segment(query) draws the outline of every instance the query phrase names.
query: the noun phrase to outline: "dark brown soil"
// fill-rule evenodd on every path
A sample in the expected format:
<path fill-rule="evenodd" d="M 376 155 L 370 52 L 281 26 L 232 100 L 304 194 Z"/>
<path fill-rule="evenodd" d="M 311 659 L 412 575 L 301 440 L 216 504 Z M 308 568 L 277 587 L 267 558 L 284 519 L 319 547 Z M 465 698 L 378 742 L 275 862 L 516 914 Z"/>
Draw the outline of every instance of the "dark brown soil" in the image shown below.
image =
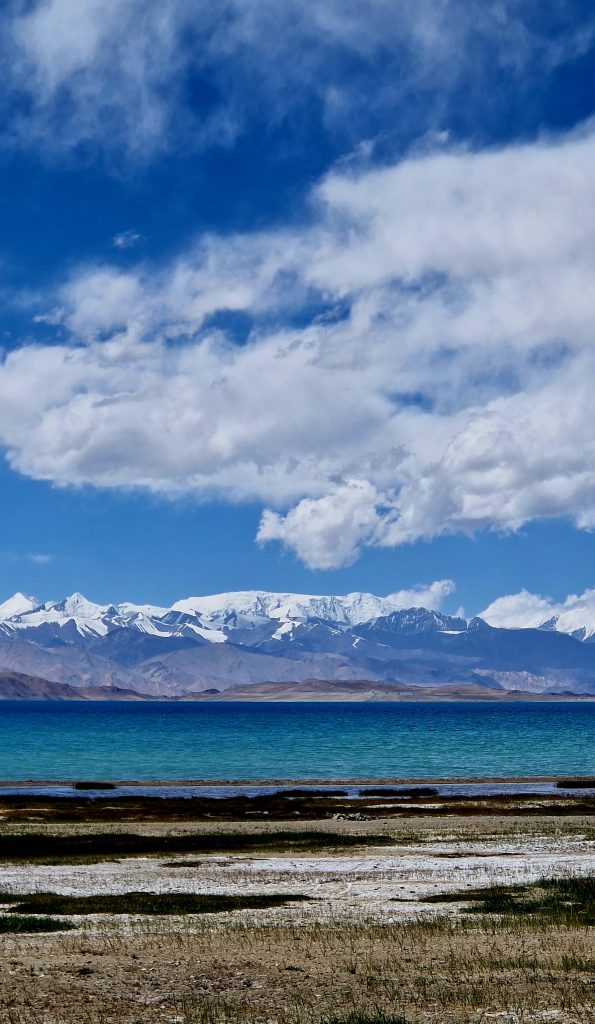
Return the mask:
<path fill-rule="evenodd" d="M 270 795 L 238 796 L 219 799 L 202 797 L 195 798 L 114 796 L 110 794 L 92 799 L 84 796 L 68 797 L 6 795 L 0 798 L 0 817 L 6 822 L 44 821 L 49 823 L 102 822 L 168 822 L 265 820 L 274 821 L 309 821 L 331 819 L 338 814 L 364 815 L 368 818 L 384 818 L 391 816 L 459 814 L 484 816 L 493 814 L 554 815 L 562 816 L 595 813 L 595 796 L 586 795 L 579 797 L 563 792 L 541 795 L 527 793 L 487 796 L 437 796 L 432 787 L 412 787 L 405 791 L 369 789 L 360 797 L 345 797 L 342 793 L 314 792 L 298 789 Z"/>

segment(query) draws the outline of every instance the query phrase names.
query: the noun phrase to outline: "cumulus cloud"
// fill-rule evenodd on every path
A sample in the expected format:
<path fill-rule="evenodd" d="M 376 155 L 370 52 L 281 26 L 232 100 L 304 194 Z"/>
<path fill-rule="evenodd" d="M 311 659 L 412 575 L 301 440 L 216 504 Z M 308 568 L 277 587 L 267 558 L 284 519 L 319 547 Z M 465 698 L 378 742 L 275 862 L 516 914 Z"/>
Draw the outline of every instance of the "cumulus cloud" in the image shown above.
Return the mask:
<path fill-rule="evenodd" d="M 525 590 L 513 595 L 504 596 L 495 600 L 481 613 L 481 617 L 494 626 L 514 628 L 535 628 L 547 623 L 562 631 L 570 633 L 577 631 L 592 633 L 595 629 L 595 589 L 588 589 L 579 595 L 570 595 L 564 600 L 559 602 L 549 597 L 533 594 Z"/>
<path fill-rule="evenodd" d="M 328 129 L 360 138 L 377 116 L 379 126 L 397 118 L 407 128 L 442 129 L 446 98 L 464 89 L 468 106 L 475 95 L 485 111 L 498 100 L 498 90 L 489 89 L 487 74 L 499 69 L 521 83 L 582 52 L 592 36 L 593 22 L 573 1 L 534 18 L 535 0 L 506 0 L 490 5 L 480 0 L 423 0 L 415 4 L 381 0 L 319 0 L 315 5 L 296 0 L 230 0 L 223 6 L 200 0 L 169 0 L 165 5 L 138 0 L 36 0 L 24 5 L 16 0 L 5 5 L 3 19 L 3 86 L 16 111 L 8 126 L 11 140 L 55 153 L 88 146 L 143 159 L 181 143 L 191 146 L 231 143 L 257 116 L 277 125 L 284 118 L 313 104 Z M 202 96 L 199 112 L 191 108 L 189 96 Z"/>
<path fill-rule="evenodd" d="M 313 189 L 309 227 L 222 237 L 207 235 L 168 266 L 140 265 L 124 271 L 108 264 L 79 270 L 46 300 L 49 311 L 60 310 L 61 333 L 51 346 L 26 345 L 6 353 L 0 368 L 0 439 L 15 470 L 59 484 L 146 488 L 158 494 L 257 500 L 265 507 L 258 540 L 279 541 L 313 567 L 330 568 L 353 561 L 364 545 L 392 546 L 455 531 L 511 530 L 540 517 L 570 516 L 580 528 L 595 528 L 595 436 L 592 426 L 592 395 L 595 376 L 595 208 L 592 201 L 595 131 L 589 124 L 580 133 L 484 152 L 456 149 L 412 157 L 384 169 L 338 168 Z M 219 312 L 242 314 L 250 327 L 241 344 L 216 320 Z"/>
<path fill-rule="evenodd" d="M 292 549 L 302 561 L 312 568 L 321 569 L 334 569 L 353 563 L 359 555 L 361 545 L 373 543 L 375 532 L 383 524 L 376 507 L 381 501 L 381 497 L 373 486 L 366 481 L 353 480 L 335 488 L 333 492 L 317 499 L 304 498 L 284 516 L 267 510 L 263 515 L 256 539 L 261 543 L 273 540 L 281 541 L 285 546 Z"/>
<path fill-rule="evenodd" d="M 539 595 L 533 594 L 525 589 L 516 594 L 503 596 L 494 600 L 479 616 L 493 626 L 504 628 L 536 628 L 552 617 L 555 613 L 555 602 L 550 598 Z"/>
<path fill-rule="evenodd" d="M 398 591 L 390 595 L 387 600 L 396 606 L 404 608 L 419 607 L 435 610 L 441 609 L 447 597 L 451 595 L 456 589 L 455 583 L 450 579 L 435 581 L 428 585 L 420 584 L 411 589 Z"/>

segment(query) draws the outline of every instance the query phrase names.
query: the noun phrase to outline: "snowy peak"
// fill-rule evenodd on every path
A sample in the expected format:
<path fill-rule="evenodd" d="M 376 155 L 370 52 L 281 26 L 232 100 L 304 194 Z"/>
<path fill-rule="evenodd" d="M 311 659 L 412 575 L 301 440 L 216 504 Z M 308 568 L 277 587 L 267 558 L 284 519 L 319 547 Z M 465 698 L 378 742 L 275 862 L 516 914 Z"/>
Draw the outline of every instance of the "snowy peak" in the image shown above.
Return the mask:
<path fill-rule="evenodd" d="M 6 623 L 15 629 L 28 630 L 42 626 L 60 629 L 68 624 L 73 623 L 77 631 L 82 635 L 90 634 L 105 635 L 109 627 L 109 613 L 116 610 L 108 606 L 101 606 L 89 601 L 81 594 L 76 593 L 59 601 L 52 601 L 35 605 L 7 618 Z"/>
<path fill-rule="evenodd" d="M 102 606 L 88 600 L 81 594 L 77 592 L 59 602 L 52 602 L 47 606 L 68 616 L 75 619 L 100 619 L 104 617 L 109 610 L 111 606 Z"/>
<path fill-rule="evenodd" d="M 46 643 L 51 636 L 61 643 L 77 643 L 77 637 L 83 640 L 104 637 L 115 630 L 128 629 L 158 637 L 188 637 L 217 643 L 226 642 L 227 636 L 218 629 L 205 626 L 196 615 L 185 616 L 157 606 L 126 603 L 119 605 L 99 605 L 77 592 L 58 601 L 50 601 L 40 604 L 36 599 L 17 594 L 0 606 L 0 623 L 3 635 L 20 631 L 29 638 L 43 637 Z"/>
<path fill-rule="evenodd" d="M 541 623 L 538 628 L 543 631 L 553 631 L 566 633 L 581 641 L 588 640 L 595 636 L 595 610 L 588 608 L 576 607 L 555 615 Z"/>
<path fill-rule="evenodd" d="M 490 688 L 595 694 L 595 646 L 581 621 L 572 620 L 570 608 L 543 623 L 543 628 L 496 628 L 480 617 L 468 621 L 417 605 L 402 606 L 403 599 L 415 602 L 417 594 L 410 591 L 383 597 L 357 593 L 335 596 L 245 591 L 184 599 L 167 608 L 151 605 L 95 603 L 79 593 L 41 604 L 33 598 L 17 593 L 0 607 L 0 665 L 30 672 L 41 664 L 55 682 L 63 680 L 65 672 L 85 685 L 105 685 L 105 681 L 151 694 L 177 695 L 211 687 L 223 690 L 235 682 L 292 681 L 303 679 L 364 679 L 411 683 L 419 686 L 466 682 Z"/>
<path fill-rule="evenodd" d="M 481 632 L 488 632 L 492 628 L 491 625 L 482 618 L 478 616 L 475 616 L 469 621 L 468 626 L 468 631 Z"/>
<path fill-rule="evenodd" d="M 150 618 L 160 618 L 166 615 L 170 610 L 169 608 L 145 604 L 139 605 L 131 603 L 123 603 L 117 606 L 118 611 L 123 615 L 129 614 L 132 618 L 135 614 L 144 615 Z"/>
<path fill-rule="evenodd" d="M 268 620 L 277 620 L 281 623 L 292 622 L 303 622 L 314 618 L 342 625 L 346 627 L 359 624 L 390 613 L 403 607 L 397 595 L 382 597 L 367 593 L 352 593 L 342 596 L 310 595 L 261 591 L 242 591 L 199 597 L 192 597 L 178 602 L 172 606 L 172 610 L 188 614 L 196 614 L 205 621 L 220 628 L 248 628 L 261 625 Z"/>
<path fill-rule="evenodd" d="M 168 637 L 214 643 L 224 643 L 230 639 L 242 644 L 251 643 L 250 636 L 259 635 L 292 641 L 295 628 L 316 622 L 328 624 L 340 632 L 383 617 L 398 615 L 392 626 L 407 631 L 416 630 L 460 628 L 459 622 L 425 609 L 403 609 L 402 598 L 397 594 L 381 597 L 368 593 L 352 593 L 345 595 L 314 595 L 257 591 L 241 591 L 186 598 L 175 603 L 170 608 L 126 602 L 116 605 L 101 605 L 76 592 L 61 600 L 41 604 L 34 598 L 18 593 L 0 606 L 0 622 L 3 634 L 25 630 L 33 640 L 33 631 L 42 631 L 45 643 L 51 637 L 62 643 L 75 643 L 95 637 L 104 637 L 116 630 L 127 629 L 158 637 Z"/>
<path fill-rule="evenodd" d="M 403 634 L 412 635 L 420 633 L 434 632 L 457 633 L 462 632 L 467 629 L 467 620 L 458 617 L 445 615 L 435 611 L 416 607 L 394 611 L 386 616 L 376 618 L 369 625 L 369 629 L 389 629 Z"/>
<path fill-rule="evenodd" d="M 197 615 L 205 621 L 221 627 L 246 628 L 261 625 L 268 620 L 277 620 L 281 622 L 300 621 L 315 617 L 348 623 L 340 598 L 259 591 L 243 591 L 200 597 L 192 597 L 174 604 L 171 610 Z"/>
<path fill-rule="evenodd" d="M 32 611 L 39 606 L 40 602 L 34 597 L 18 592 L 1 604 L 0 605 L 0 622 Z"/>

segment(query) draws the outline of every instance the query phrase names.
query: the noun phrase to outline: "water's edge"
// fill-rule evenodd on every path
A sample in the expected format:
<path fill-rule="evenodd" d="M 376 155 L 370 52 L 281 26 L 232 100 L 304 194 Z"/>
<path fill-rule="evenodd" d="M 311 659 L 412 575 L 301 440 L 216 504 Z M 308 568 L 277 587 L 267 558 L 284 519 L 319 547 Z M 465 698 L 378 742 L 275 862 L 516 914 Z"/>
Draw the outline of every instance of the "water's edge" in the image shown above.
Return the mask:
<path fill-rule="evenodd" d="M 138 798 L 149 797 L 181 799 L 204 798 L 222 799 L 241 796 L 252 797 L 269 795 L 290 791 L 296 786 L 314 793 L 335 792 L 338 783 L 313 783 L 309 780 L 301 783 L 292 781 L 273 785 L 226 783 L 199 783 L 180 785 L 172 782 L 163 784 L 147 783 L 128 783 L 116 784 L 107 791 L 103 788 L 79 790 L 72 784 L 55 782 L 46 784 L 0 783 L 0 796 L 38 796 L 54 798 L 114 799 L 129 797 Z M 519 781 L 497 780 L 486 781 L 470 780 L 455 782 L 423 779 L 417 781 L 421 787 L 431 786 L 439 797 L 470 796 L 492 796 L 545 795 L 590 796 L 595 795 L 595 778 L 592 787 L 581 786 L 576 788 L 566 784 L 563 789 L 558 788 L 556 781 L 544 780 Z M 366 796 L 365 787 L 372 784 L 375 790 L 385 789 L 392 793 L 401 787 L 411 796 L 410 784 L 404 785 L 410 780 L 395 780 L 392 784 L 380 785 L 376 779 L 366 783 L 350 781 L 339 783 L 344 796 L 350 798 Z"/>

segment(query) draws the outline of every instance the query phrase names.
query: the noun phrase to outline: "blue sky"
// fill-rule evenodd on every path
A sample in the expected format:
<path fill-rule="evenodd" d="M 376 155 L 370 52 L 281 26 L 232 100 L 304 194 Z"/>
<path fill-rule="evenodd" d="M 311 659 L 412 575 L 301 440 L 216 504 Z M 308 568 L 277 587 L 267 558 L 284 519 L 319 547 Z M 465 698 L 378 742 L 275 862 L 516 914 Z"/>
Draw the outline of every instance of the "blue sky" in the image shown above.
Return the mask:
<path fill-rule="evenodd" d="M 386 593 L 447 579 L 442 607 L 474 614 L 505 594 L 549 595 L 555 603 L 592 588 L 595 540 L 595 447 L 591 398 L 595 381 L 595 211 L 592 182 L 595 153 L 595 15 L 589 2 L 394 0 L 231 0 L 217 16 L 204 0 L 150 4 L 145 0 L 14 0 L 2 12 L 3 95 L 0 140 L 0 286 L 2 297 L 0 392 L 2 591 L 26 590 L 46 599 L 79 589 L 95 600 L 170 602 L 187 594 L 254 588 L 339 593 L 358 589 Z"/>

